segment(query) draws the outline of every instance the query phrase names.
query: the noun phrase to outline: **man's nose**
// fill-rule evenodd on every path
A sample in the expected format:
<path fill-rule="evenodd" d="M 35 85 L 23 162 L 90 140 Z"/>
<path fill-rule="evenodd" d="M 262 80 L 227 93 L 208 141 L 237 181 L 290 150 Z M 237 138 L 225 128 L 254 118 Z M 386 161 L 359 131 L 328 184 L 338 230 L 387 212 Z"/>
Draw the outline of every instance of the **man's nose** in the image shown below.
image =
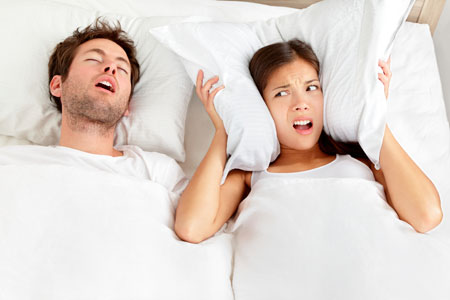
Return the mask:
<path fill-rule="evenodd" d="M 109 73 L 113 75 L 115 75 L 117 70 L 117 68 L 114 64 L 110 64 L 110 65 L 105 67 L 104 70 L 105 73 Z"/>

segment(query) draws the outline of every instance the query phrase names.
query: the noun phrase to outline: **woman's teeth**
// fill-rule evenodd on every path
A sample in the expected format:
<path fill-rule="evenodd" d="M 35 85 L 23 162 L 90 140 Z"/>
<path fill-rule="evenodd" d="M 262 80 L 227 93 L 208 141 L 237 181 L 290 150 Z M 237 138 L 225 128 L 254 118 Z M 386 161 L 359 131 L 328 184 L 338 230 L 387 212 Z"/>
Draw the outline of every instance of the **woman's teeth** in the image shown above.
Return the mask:
<path fill-rule="evenodd" d="M 302 120 L 300 121 L 294 121 L 294 126 L 305 125 L 309 124 L 312 122 L 309 120 Z"/>

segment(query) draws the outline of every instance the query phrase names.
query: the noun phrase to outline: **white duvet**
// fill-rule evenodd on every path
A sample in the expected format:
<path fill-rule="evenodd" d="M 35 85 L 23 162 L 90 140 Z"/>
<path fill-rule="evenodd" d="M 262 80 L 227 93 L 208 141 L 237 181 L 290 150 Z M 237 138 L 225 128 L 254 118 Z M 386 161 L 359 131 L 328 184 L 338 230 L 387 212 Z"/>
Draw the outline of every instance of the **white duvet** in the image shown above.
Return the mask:
<path fill-rule="evenodd" d="M 450 299 L 450 245 L 432 234 L 419 234 L 408 224 L 398 219 L 397 214 L 386 202 L 382 186 L 375 182 L 359 179 L 274 179 L 258 181 L 247 198 L 241 203 L 235 222 L 230 224 L 228 230 L 234 232 L 234 262 L 233 285 L 236 300 L 291 299 L 343 299 L 347 300 L 394 299 Z"/>
<path fill-rule="evenodd" d="M 22 165 L 0 166 L 0 299 L 78 299 L 219 299 L 233 299 L 230 280 L 231 262 L 230 236 L 225 233 L 198 245 L 181 242 L 173 232 L 173 205 L 166 188 L 154 182 L 94 170 L 58 165 Z"/>

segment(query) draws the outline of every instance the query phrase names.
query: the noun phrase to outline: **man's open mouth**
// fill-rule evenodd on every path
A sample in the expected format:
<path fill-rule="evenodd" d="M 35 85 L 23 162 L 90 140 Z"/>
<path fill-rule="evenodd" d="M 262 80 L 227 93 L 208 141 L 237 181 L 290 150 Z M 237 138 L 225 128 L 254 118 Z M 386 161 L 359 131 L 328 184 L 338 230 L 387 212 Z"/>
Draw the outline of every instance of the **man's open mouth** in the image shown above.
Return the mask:
<path fill-rule="evenodd" d="M 110 82 L 106 81 L 101 81 L 94 86 L 99 87 L 109 91 L 113 93 L 115 92 L 113 85 Z"/>

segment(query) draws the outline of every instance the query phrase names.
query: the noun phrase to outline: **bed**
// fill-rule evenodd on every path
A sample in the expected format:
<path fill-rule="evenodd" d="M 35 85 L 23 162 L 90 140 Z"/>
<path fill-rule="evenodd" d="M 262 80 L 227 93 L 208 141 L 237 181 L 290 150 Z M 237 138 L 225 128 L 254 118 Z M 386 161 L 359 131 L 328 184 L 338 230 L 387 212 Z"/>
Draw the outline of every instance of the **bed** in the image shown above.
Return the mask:
<path fill-rule="evenodd" d="M 450 295 L 450 223 L 446 217 L 436 230 L 424 235 L 418 234 L 406 223 L 397 219 L 395 212 L 384 202 L 381 187 L 362 181 L 329 180 L 325 182 L 302 182 L 310 187 L 308 199 L 326 198 L 330 193 L 323 189 L 324 185 L 355 194 L 353 198 L 321 203 L 320 207 L 312 200 L 295 201 L 295 182 L 283 180 L 263 186 L 242 203 L 236 216 L 215 237 L 196 245 L 180 241 L 173 231 L 173 218 L 176 202 L 155 184 L 102 172 L 42 162 L 27 164 L 19 154 L 13 162 L 0 166 L 2 195 L 0 200 L 0 299 L 292 299 L 292 295 L 309 299 L 448 299 Z M 319 1 L 255 1 L 266 5 L 237 1 L 108 1 L 22 0 L 6 5 L 0 14 L 3 26 L 14 24 L 14 32 L 4 32 L 10 42 L 1 53 L 14 59 L 5 62 L 5 67 L 24 82 L 23 91 L 13 90 L 17 85 L 4 76 L 0 78 L 0 85 L 5 91 L 0 98 L 0 146 L 25 145 L 49 145 L 57 143 L 59 118 L 46 101 L 46 61 L 40 60 L 54 44 L 73 30 L 74 24 L 85 24 L 100 14 L 119 19 L 138 42 L 145 71 L 156 70 L 154 77 L 143 77 L 132 107 L 139 114 L 121 124 L 117 131 L 117 144 L 137 144 L 146 150 L 162 152 L 178 161 L 187 177 L 191 177 L 208 148 L 214 129 L 193 89 L 189 76 L 179 73 L 186 68 L 171 51 L 157 43 L 143 28 L 155 28 L 172 24 L 199 22 L 253 23 L 284 16 Z M 444 5 L 444 0 L 419 0 L 414 3 L 406 23 L 397 34 L 391 50 L 393 76 L 387 110 L 387 121 L 399 142 L 436 185 L 440 194 L 444 215 L 450 214 L 450 133 L 433 45 L 431 38 Z M 301 218 L 276 219 L 273 213 L 278 208 L 288 216 L 290 211 L 301 211 Z M 147 104 L 145 97 L 166 98 L 165 104 Z M 287 200 L 276 207 L 270 200 L 278 197 Z M 37 93 L 42 96 L 37 105 L 28 102 Z M 154 195 L 155 201 L 145 201 L 148 194 Z M 36 52 L 29 58 L 25 57 L 30 49 Z M 276 190 L 284 186 L 283 197 Z M 325 215 L 328 222 L 316 222 Z M 62 200 L 57 196 L 63 193 L 69 195 Z M 314 228 L 300 231 L 291 228 Z M 18 104 L 10 105 L 15 96 Z"/>

